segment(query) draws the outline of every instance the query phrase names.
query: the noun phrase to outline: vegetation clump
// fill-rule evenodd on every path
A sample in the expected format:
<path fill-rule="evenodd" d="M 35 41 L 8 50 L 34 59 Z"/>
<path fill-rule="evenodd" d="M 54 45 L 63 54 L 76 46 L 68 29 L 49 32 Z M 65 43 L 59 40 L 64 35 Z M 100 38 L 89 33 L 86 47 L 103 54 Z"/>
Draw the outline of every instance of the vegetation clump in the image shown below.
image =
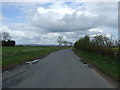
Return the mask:
<path fill-rule="evenodd" d="M 2 46 L 15 46 L 15 41 L 10 39 L 12 38 L 11 37 L 9 33 L 7 32 L 4 32 L 0 33 L 0 43 L 2 43 Z"/>
<path fill-rule="evenodd" d="M 84 38 L 80 38 L 79 40 L 75 42 L 74 47 L 75 48 L 81 50 L 82 50 L 93 53 L 97 54 L 95 53 L 99 54 L 112 57 L 117 57 L 118 55 L 118 46 L 120 46 L 120 40 L 118 40 L 114 41 L 113 39 L 108 37 L 105 35 L 97 35 L 91 39 L 90 38 L 87 34 Z"/>

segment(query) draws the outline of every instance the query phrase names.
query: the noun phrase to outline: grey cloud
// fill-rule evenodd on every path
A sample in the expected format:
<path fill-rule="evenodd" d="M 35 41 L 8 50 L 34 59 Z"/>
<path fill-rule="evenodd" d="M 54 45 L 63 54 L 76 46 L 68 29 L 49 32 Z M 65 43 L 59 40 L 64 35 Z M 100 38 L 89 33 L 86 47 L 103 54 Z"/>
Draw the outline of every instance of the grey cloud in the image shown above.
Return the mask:
<path fill-rule="evenodd" d="M 24 33 L 27 32 L 25 35 L 21 34 L 23 35 L 14 36 L 17 38 L 18 42 L 29 43 L 57 43 L 56 40 L 58 36 L 65 36 L 68 41 L 73 41 L 77 40 L 81 37 L 82 37 L 86 34 L 93 35 L 101 32 L 89 32 L 88 30 L 92 29 L 94 28 L 103 30 L 103 32 L 109 34 L 109 33 L 112 34 L 112 32 L 115 36 L 117 32 L 117 18 L 118 20 L 117 13 L 117 3 L 83 3 L 78 6 L 74 4 L 73 8 L 66 4 L 67 9 L 69 10 L 73 13 L 69 14 L 66 14 L 65 10 L 61 15 L 61 11 L 59 14 L 57 10 L 55 11 L 52 10 L 54 6 L 54 5 L 55 4 L 50 4 L 47 8 L 43 6 L 45 5 L 43 4 L 41 5 L 37 4 L 37 7 L 41 7 L 45 9 L 46 11 L 48 8 L 48 11 L 44 13 L 40 13 L 35 9 L 29 9 L 31 8 L 24 9 L 25 14 L 27 14 L 25 18 L 27 18 L 28 21 L 29 22 L 21 25 L 13 25 L 13 27 L 14 27 L 12 31 L 16 30 L 20 31 Z M 64 5 L 62 6 L 58 7 L 63 9 L 64 10 Z M 78 12 L 81 12 L 80 16 L 79 14 L 78 16 Z M 35 8 L 35 5 L 32 6 Z M 73 9 L 74 12 L 71 11 Z M 32 35 L 31 36 L 31 37 L 28 36 Z M 25 41 L 27 40 L 28 42 Z M 71 4 L 72 6 L 72 3 Z"/>
<path fill-rule="evenodd" d="M 112 6 L 108 5 L 107 4 L 107 3 L 102 5 L 102 3 L 97 3 L 99 4 L 95 4 L 94 8 L 88 9 L 90 7 L 84 7 L 85 10 L 88 10 L 88 12 L 93 12 L 90 10 L 96 10 L 92 13 L 98 15 L 96 16 L 88 16 L 84 14 L 86 13 L 84 13 L 79 16 L 76 15 L 76 14 L 78 10 L 71 15 L 72 14 L 66 14 L 60 19 L 53 19 L 57 17 L 57 14 L 53 12 L 48 12 L 47 14 L 41 15 L 38 14 L 34 16 L 32 16 L 31 25 L 35 26 L 36 27 L 42 28 L 46 30 L 46 32 L 67 32 L 83 30 L 87 30 L 92 28 L 96 28 L 97 27 L 102 26 L 117 27 L 117 13 L 112 13 L 116 11 L 111 11 L 115 9 L 110 7 Z M 114 7 L 116 8 L 115 5 Z M 105 6 L 106 5 L 108 6 Z"/>

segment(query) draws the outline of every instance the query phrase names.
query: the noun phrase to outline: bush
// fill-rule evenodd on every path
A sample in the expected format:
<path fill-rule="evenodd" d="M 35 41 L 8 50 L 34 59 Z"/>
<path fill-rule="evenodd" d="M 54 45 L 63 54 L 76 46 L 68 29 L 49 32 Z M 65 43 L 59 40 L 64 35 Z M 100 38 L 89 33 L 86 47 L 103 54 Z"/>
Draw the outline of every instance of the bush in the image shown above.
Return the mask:
<path fill-rule="evenodd" d="M 108 37 L 104 35 L 98 35 L 94 37 L 91 39 L 90 38 L 87 34 L 84 38 L 80 38 L 79 40 L 75 42 L 74 47 L 78 49 L 94 53 L 105 55 L 105 56 L 116 57 L 117 56 L 116 52 L 117 53 L 114 49 L 114 48 L 118 48 L 119 44 L 119 43 L 117 40 L 116 42 L 111 38 Z"/>
<path fill-rule="evenodd" d="M 11 40 L 7 40 L 9 41 L 2 41 L 2 46 L 15 46 L 15 41 Z"/>

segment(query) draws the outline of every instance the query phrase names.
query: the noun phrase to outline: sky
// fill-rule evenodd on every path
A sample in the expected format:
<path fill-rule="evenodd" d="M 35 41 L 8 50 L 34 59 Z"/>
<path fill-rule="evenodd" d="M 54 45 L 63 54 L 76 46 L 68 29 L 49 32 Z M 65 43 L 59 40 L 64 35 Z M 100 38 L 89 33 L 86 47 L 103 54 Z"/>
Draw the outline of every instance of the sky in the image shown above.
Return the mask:
<path fill-rule="evenodd" d="M 1 19 L 2 23 L 0 26 L 0 32 L 9 32 L 11 36 L 11 39 L 16 41 L 17 44 L 57 44 L 57 39 L 59 36 L 63 36 L 65 40 L 73 42 L 73 43 L 80 38 L 85 36 L 86 35 L 90 35 L 90 37 L 92 37 L 98 34 L 104 34 L 111 38 L 111 36 L 115 39 L 119 38 L 118 37 L 118 3 L 116 2 L 66 2 L 62 1 L 62 2 L 16 2 L 3 2 L 2 5 L 2 11 L 0 14 L 0 21 Z"/>

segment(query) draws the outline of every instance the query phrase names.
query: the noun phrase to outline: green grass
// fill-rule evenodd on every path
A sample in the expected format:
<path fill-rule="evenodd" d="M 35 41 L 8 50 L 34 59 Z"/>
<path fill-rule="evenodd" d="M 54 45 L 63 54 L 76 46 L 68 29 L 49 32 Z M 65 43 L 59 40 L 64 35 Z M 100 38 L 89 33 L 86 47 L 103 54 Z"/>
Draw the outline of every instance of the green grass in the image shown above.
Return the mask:
<path fill-rule="evenodd" d="M 74 48 L 73 51 L 82 58 L 89 62 L 90 63 L 103 72 L 107 75 L 111 77 L 116 80 L 120 80 L 120 78 L 118 76 L 118 62 L 117 58 L 112 58 L 105 56 L 100 55 L 91 53 L 84 51 L 78 50 Z"/>
<path fill-rule="evenodd" d="M 24 47 L 20 46 L 19 47 L 17 46 L 15 47 L 3 47 L 2 50 L 2 66 L 4 67 L 8 66 L 6 67 L 10 66 L 24 62 L 30 60 L 34 60 L 34 59 L 47 54 L 51 52 L 53 52 L 57 50 L 63 49 L 63 47 L 38 47 L 26 46 L 22 46 Z"/>

